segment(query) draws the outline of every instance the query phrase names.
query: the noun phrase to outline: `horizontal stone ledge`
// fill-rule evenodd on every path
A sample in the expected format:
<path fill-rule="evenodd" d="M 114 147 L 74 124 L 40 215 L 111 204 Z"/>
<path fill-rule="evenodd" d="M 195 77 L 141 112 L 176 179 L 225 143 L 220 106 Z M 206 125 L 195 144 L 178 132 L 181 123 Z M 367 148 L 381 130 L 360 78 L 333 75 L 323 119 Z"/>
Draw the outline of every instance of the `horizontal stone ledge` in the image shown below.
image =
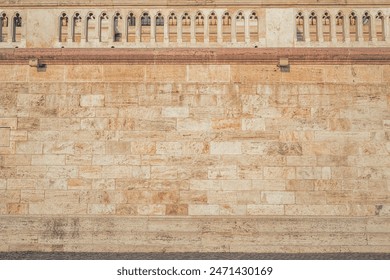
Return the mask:
<path fill-rule="evenodd" d="M 164 252 L 191 252 L 270 253 L 334 253 L 339 252 L 352 253 L 389 253 L 390 241 L 389 229 L 390 217 L 350 217 L 330 218 L 326 216 L 308 217 L 263 217 L 259 216 L 251 217 L 199 217 L 195 218 L 179 217 L 172 219 L 161 217 L 152 217 L 136 218 L 124 216 L 118 217 L 59 216 L 55 217 L 47 216 L 0 216 L 0 229 L 2 233 L 0 237 L 0 259 L 2 252 L 31 251 L 40 252 L 44 251 L 83 252 L 124 252 L 147 252 L 151 253 Z"/>
<path fill-rule="evenodd" d="M 50 0 L 41 0 L 38 2 L 35 0 L 4 0 L 0 2 L 3 7 L 55 7 L 78 6 L 142 6 L 140 7 L 151 6 L 157 7 L 166 6 L 213 6 L 235 6 L 268 7 L 278 7 L 315 6 L 353 6 L 351 5 L 360 6 L 388 5 L 387 0 L 373 0 L 369 1 L 363 0 L 260 0 L 239 0 L 199 0 L 195 1 L 191 0 L 150 0 L 146 1 L 134 0 L 83 0 L 70 0 L 66 1 Z"/>
<path fill-rule="evenodd" d="M 53 64 L 59 65 L 66 64 L 270 64 L 277 65 L 281 59 L 288 59 L 289 64 L 294 65 L 304 64 L 311 65 L 315 64 L 324 65 L 359 64 L 373 64 L 384 65 L 390 63 L 390 48 L 231 48 L 227 49 L 221 48 L 215 49 L 209 48 L 198 49 L 194 48 L 184 49 L 185 48 L 177 49 L 172 48 L 160 49 L 127 49 L 123 48 L 111 49 L 79 49 L 63 48 L 59 49 L 47 48 L 21 49 L 9 49 L 0 49 L 0 64 L 24 64 L 28 65 L 30 59 L 35 58 L 39 59 L 39 63 L 48 65 Z"/>

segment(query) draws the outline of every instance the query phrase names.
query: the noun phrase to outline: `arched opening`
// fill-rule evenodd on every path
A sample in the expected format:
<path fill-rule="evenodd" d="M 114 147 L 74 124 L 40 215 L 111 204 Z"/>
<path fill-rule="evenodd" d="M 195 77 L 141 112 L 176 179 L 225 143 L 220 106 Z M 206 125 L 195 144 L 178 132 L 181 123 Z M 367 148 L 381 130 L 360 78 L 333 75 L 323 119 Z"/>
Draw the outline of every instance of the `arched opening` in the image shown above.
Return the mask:
<path fill-rule="evenodd" d="M 370 15 L 369 12 L 365 12 L 363 16 L 362 15 L 363 31 L 363 40 L 366 41 L 371 41 L 372 38 L 371 29 L 372 20 Z"/>
<path fill-rule="evenodd" d="M 99 40 L 101 42 L 108 42 L 109 38 L 109 18 L 107 14 L 108 13 L 103 12 L 100 17 L 100 23 Z"/>
<path fill-rule="evenodd" d="M 318 25 L 317 21 L 318 19 L 316 14 L 313 10 L 310 14 L 309 19 L 309 31 L 310 41 L 318 41 Z"/>
<path fill-rule="evenodd" d="M 336 16 L 336 37 L 339 42 L 345 41 L 345 37 L 344 20 L 344 16 L 342 12 L 340 10 Z"/>
<path fill-rule="evenodd" d="M 250 42 L 258 42 L 259 40 L 259 29 L 258 31 L 259 26 L 257 13 L 254 11 L 253 11 L 250 16 L 249 19 L 249 24 L 250 38 Z"/>
<path fill-rule="evenodd" d="M 130 42 L 135 42 L 136 40 L 136 18 L 134 14 L 135 13 L 130 12 L 127 18 L 127 41 Z"/>
<path fill-rule="evenodd" d="M 160 13 L 159 12 L 156 16 L 156 23 L 155 21 L 156 26 L 155 31 L 156 29 L 156 42 L 163 42 L 164 40 L 164 18 L 162 14 Z"/>
<path fill-rule="evenodd" d="M 171 12 L 169 16 L 169 42 L 177 42 L 177 18 L 174 12 Z"/>
<path fill-rule="evenodd" d="M 19 42 L 21 41 L 22 31 L 22 18 L 19 13 L 16 13 L 14 17 L 13 18 L 13 27 L 12 42 Z"/>
<path fill-rule="evenodd" d="M 352 42 L 357 41 L 358 41 L 357 21 L 357 16 L 355 12 L 351 12 L 350 16 L 349 17 L 349 23 L 350 35 L 350 39 Z"/>
<path fill-rule="evenodd" d="M 322 18 L 322 19 L 323 37 L 324 41 L 331 41 L 331 18 L 329 12 L 325 12 Z"/>
<path fill-rule="evenodd" d="M 218 42 L 217 41 L 217 23 L 218 25 L 217 19 L 217 15 L 213 11 L 209 16 L 208 20 L 209 36 L 209 42 L 214 43 Z"/>
<path fill-rule="evenodd" d="M 231 17 L 229 13 L 230 12 L 225 12 L 222 18 L 222 28 L 223 42 L 231 42 Z"/>
<path fill-rule="evenodd" d="M 198 12 L 195 19 L 195 28 L 196 38 L 196 42 L 204 42 L 204 17 L 202 13 L 200 12 Z"/>
<path fill-rule="evenodd" d="M 384 33 L 385 27 L 384 16 L 382 12 L 380 10 L 375 17 L 376 18 L 375 22 L 376 26 L 376 36 L 378 41 L 384 41 L 385 39 Z"/>
<path fill-rule="evenodd" d="M 79 13 L 75 13 L 73 17 L 72 34 L 72 41 L 75 42 L 79 42 L 81 41 L 82 25 L 82 19 Z"/>
<path fill-rule="evenodd" d="M 296 16 L 296 40 L 299 42 L 305 41 L 304 32 L 304 17 L 302 12 L 298 12 L 298 14 Z"/>
<path fill-rule="evenodd" d="M 89 12 L 86 18 L 86 40 L 87 42 L 92 40 L 94 37 L 95 32 L 96 34 L 96 22 L 94 14 L 91 12 Z"/>
<path fill-rule="evenodd" d="M 237 14 L 236 19 L 236 38 L 237 42 L 245 42 L 245 20 L 244 13 L 241 11 L 240 10 Z"/>
<path fill-rule="evenodd" d="M 68 26 L 69 22 L 68 17 L 66 13 L 62 13 L 59 20 L 59 42 L 67 42 L 68 36 Z"/>
<path fill-rule="evenodd" d="M 141 42 L 150 42 L 151 23 L 151 18 L 148 12 L 144 12 L 141 17 L 141 38 Z"/>
<path fill-rule="evenodd" d="M 123 24 L 123 20 L 121 14 L 118 12 L 116 12 L 113 21 L 113 32 L 114 42 L 121 42 L 122 40 Z"/>
<path fill-rule="evenodd" d="M 1 13 L 0 16 L 0 42 L 6 42 L 8 39 L 8 18 L 6 14 L 7 13 Z"/>
<path fill-rule="evenodd" d="M 184 13 L 181 19 L 182 21 L 182 41 L 185 42 L 190 42 L 191 40 L 191 20 L 190 16 L 187 12 L 185 13 Z"/>

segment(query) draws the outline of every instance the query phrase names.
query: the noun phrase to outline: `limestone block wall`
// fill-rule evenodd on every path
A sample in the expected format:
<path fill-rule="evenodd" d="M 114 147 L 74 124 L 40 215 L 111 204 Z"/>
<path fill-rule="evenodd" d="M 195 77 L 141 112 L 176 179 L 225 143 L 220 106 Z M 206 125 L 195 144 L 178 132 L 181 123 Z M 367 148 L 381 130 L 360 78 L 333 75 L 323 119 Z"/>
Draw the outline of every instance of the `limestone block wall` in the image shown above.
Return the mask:
<path fill-rule="evenodd" d="M 24 250 L 105 251 L 258 251 L 273 252 L 389 251 L 390 179 L 390 121 L 389 66 L 369 64 L 292 64 L 289 72 L 281 72 L 277 64 L 231 63 L 225 62 L 130 64 L 79 64 L 74 61 L 66 64 L 47 64 L 44 72 L 24 64 L 0 65 L 0 247 L 1 251 Z"/>

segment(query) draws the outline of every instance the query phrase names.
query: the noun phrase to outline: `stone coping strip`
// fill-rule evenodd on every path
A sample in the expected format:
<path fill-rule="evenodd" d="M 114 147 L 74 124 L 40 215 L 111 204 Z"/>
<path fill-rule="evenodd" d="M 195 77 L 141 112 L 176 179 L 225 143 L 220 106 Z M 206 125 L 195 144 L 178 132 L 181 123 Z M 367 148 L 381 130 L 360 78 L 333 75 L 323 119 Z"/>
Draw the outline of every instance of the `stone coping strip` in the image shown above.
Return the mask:
<path fill-rule="evenodd" d="M 198 253 L 194 252 L 172 253 L 132 253 L 80 252 L 35 252 L 28 251 L 24 252 L 0 252 L 0 260 L 390 260 L 390 253 L 297 253 L 299 254 L 283 253 Z"/>
<path fill-rule="evenodd" d="M 364 7 L 369 6 L 388 6 L 388 2 L 385 0 L 373 0 L 369 1 L 363 0 L 283 0 L 239 0 L 215 0 L 211 1 L 207 0 L 200 0 L 196 1 L 190 0 L 149 0 L 145 1 L 135 0 L 96 0 L 92 1 L 84 0 L 72 0 L 68 1 L 58 0 L 42 0 L 38 1 L 34 0 L 4 0 L 0 2 L 3 7 L 39 7 L 79 7 L 86 6 L 84 7 L 111 6 L 118 7 L 122 6 L 141 7 L 153 6 L 154 7 L 170 7 L 174 6 L 193 7 L 211 7 L 220 6 L 227 7 L 231 6 L 268 7 L 285 7 L 289 8 L 294 7 L 300 7 L 307 6 L 312 7 L 347 6 L 360 6 Z"/>
<path fill-rule="evenodd" d="M 390 63 L 390 48 L 207 48 L 193 48 L 189 49 L 183 48 L 162 48 L 150 49 L 110 48 L 104 49 L 98 48 L 94 49 L 84 48 L 65 48 L 59 49 L 49 48 L 19 49 L 6 48 L 8 49 L 0 49 L 0 64 L 12 64 L 28 65 L 31 58 L 38 58 L 40 63 L 50 65 L 77 64 L 81 64 L 85 65 L 90 64 L 266 64 L 277 65 L 280 59 L 288 58 L 290 65 L 330 65 L 353 64 L 386 65 Z"/>

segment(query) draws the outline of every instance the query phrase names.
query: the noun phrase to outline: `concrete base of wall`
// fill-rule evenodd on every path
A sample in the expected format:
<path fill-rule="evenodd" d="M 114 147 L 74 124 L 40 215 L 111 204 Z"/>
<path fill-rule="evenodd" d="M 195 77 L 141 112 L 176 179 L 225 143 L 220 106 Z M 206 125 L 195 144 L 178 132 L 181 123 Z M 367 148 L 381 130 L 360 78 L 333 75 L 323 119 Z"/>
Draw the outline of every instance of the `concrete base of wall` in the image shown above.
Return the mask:
<path fill-rule="evenodd" d="M 193 252 L 181 253 L 112 253 L 102 252 L 98 253 L 80 252 L 11 252 L 1 253 L 0 251 L 0 260 L 390 260 L 390 253 L 302 253 L 294 254 L 272 253 L 197 253 Z"/>

